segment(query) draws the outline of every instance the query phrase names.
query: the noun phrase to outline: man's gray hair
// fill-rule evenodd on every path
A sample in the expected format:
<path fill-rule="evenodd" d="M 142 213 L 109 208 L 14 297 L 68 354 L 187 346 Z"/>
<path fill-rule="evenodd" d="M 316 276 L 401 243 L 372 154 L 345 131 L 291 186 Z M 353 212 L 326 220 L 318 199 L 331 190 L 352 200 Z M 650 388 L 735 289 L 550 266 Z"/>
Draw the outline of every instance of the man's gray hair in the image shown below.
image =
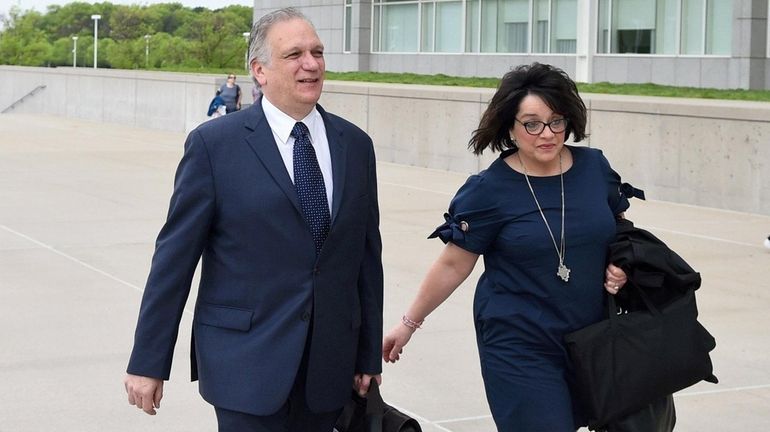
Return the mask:
<path fill-rule="evenodd" d="M 256 61 L 263 65 L 270 65 L 271 51 L 267 39 L 268 32 L 274 24 L 295 19 L 301 19 L 307 22 L 310 26 L 314 28 L 312 22 L 301 12 L 294 8 L 290 7 L 273 11 L 263 16 L 253 24 L 250 35 L 249 42 L 248 62 L 250 71 L 252 63 Z M 258 88 L 261 87 L 254 76 L 251 77 Z"/>

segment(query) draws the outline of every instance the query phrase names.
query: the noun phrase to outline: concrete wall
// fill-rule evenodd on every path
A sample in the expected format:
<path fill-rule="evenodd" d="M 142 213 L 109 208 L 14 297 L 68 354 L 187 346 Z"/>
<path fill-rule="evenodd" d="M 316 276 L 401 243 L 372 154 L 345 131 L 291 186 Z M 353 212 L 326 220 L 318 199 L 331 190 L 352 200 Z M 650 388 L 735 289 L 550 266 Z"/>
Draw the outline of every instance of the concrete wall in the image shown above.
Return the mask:
<path fill-rule="evenodd" d="M 627 180 L 647 190 L 649 198 L 662 200 L 764 214 L 770 213 L 770 103 L 640 97 L 612 97 L 608 95 L 584 95 L 590 111 L 590 146 L 602 149 L 618 172 Z"/>
<path fill-rule="evenodd" d="M 742 66 L 744 61 L 736 58 L 722 57 L 696 57 L 652 55 L 614 55 L 594 55 L 593 60 L 593 71 L 592 82 L 631 83 L 653 83 L 663 85 L 690 87 L 731 89 L 742 88 L 749 88 L 748 82 L 749 74 Z"/>
<path fill-rule="evenodd" d="M 602 149 L 624 179 L 646 190 L 649 198 L 770 215 L 770 103 L 661 98 L 584 94 L 589 111 L 589 139 L 583 144 Z M 430 86 L 375 84 L 328 81 L 321 102 L 325 108 L 354 122 L 373 137 L 380 161 L 470 173 L 485 168 L 496 155 L 473 156 L 465 147 L 494 90 Z M 16 108 L 20 112 L 37 112 L 174 131 L 187 131 L 206 119 L 205 112 L 220 77 L 200 75 L 62 68 L 53 69 L 0 66 L 0 110 L 40 84 L 48 87 Z M 250 101 L 250 87 L 244 86 L 245 100 Z"/>
<path fill-rule="evenodd" d="M 32 113 L 38 112 L 105 122 L 176 131 L 189 131 L 206 119 L 208 106 L 217 89 L 225 80 L 226 76 L 83 68 L 39 68 L 0 66 L 0 110 L 4 109 L 39 85 L 46 85 L 45 89 L 16 107 L 13 111 Z M 240 76 L 239 83 L 243 92 L 242 102 L 249 105 L 252 101 L 251 92 L 252 84 L 250 78 Z"/>

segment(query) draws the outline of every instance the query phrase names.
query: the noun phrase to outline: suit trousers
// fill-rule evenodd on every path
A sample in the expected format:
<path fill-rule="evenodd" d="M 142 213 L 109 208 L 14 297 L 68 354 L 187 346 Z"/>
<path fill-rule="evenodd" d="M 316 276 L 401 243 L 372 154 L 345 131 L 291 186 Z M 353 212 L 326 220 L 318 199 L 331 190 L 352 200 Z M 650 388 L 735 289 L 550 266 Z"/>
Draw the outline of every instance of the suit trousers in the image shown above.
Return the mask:
<path fill-rule="evenodd" d="M 308 359 L 312 329 L 312 320 L 299 369 L 288 399 L 276 413 L 268 416 L 261 416 L 215 407 L 219 432 L 331 432 L 334 428 L 336 421 L 342 412 L 342 408 L 331 412 L 319 413 L 311 412 L 306 401 L 306 382 L 308 366 Z M 351 389 L 353 378 L 351 375 Z"/>

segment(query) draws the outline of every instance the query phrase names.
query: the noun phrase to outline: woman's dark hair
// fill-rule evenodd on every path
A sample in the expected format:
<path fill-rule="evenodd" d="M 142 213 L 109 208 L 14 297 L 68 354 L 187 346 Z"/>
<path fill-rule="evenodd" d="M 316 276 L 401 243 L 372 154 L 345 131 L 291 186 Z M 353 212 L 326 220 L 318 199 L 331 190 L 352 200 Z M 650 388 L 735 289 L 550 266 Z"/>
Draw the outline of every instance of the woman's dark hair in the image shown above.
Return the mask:
<path fill-rule="evenodd" d="M 481 154 L 487 147 L 491 147 L 492 151 L 502 151 L 516 146 L 510 138 L 510 130 L 513 126 L 522 99 L 529 94 L 538 95 L 550 109 L 568 119 L 565 140 L 572 134 L 574 142 L 578 142 L 585 138 L 586 116 L 586 107 L 579 95 L 576 84 L 563 70 L 547 64 L 533 63 L 529 65 L 521 65 L 504 75 L 497 90 L 482 117 L 478 128 L 473 133 L 468 146 L 476 154 Z"/>

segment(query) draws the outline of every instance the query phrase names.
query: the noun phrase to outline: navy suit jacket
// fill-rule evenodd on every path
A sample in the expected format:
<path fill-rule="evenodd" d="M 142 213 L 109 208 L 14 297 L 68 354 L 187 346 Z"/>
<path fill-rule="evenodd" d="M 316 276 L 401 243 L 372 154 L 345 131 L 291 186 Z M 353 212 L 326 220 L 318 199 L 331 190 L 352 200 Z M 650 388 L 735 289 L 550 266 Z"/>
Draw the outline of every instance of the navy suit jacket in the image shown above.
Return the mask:
<path fill-rule="evenodd" d="M 159 234 L 141 306 L 128 373 L 168 380 L 180 321 L 198 260 L 202 257 L 202 271 L 193 320 L 192 372 L 203 398 L 215 406 L 256 415 L 272 415 L 286 401 L 300 365 L 312 316 L 312 343 L 309 347 L 307 401 L 311 411 L 322 412 L 338 409 L 350 398 L 353 373 L 381 373 L 382 307 L 383 281 L 374 149 L 370 137 L 353 124 L 318 107 L 325 125 L 331 154 L 334 187 L 330 233 L 317 257 L 310 230 L 302 215 L 295 189 L 283 162 L 259 101 L 246 110 L 204 123 L 188 135 L 184 155 L 178 168 L 166 223 Z"/>

